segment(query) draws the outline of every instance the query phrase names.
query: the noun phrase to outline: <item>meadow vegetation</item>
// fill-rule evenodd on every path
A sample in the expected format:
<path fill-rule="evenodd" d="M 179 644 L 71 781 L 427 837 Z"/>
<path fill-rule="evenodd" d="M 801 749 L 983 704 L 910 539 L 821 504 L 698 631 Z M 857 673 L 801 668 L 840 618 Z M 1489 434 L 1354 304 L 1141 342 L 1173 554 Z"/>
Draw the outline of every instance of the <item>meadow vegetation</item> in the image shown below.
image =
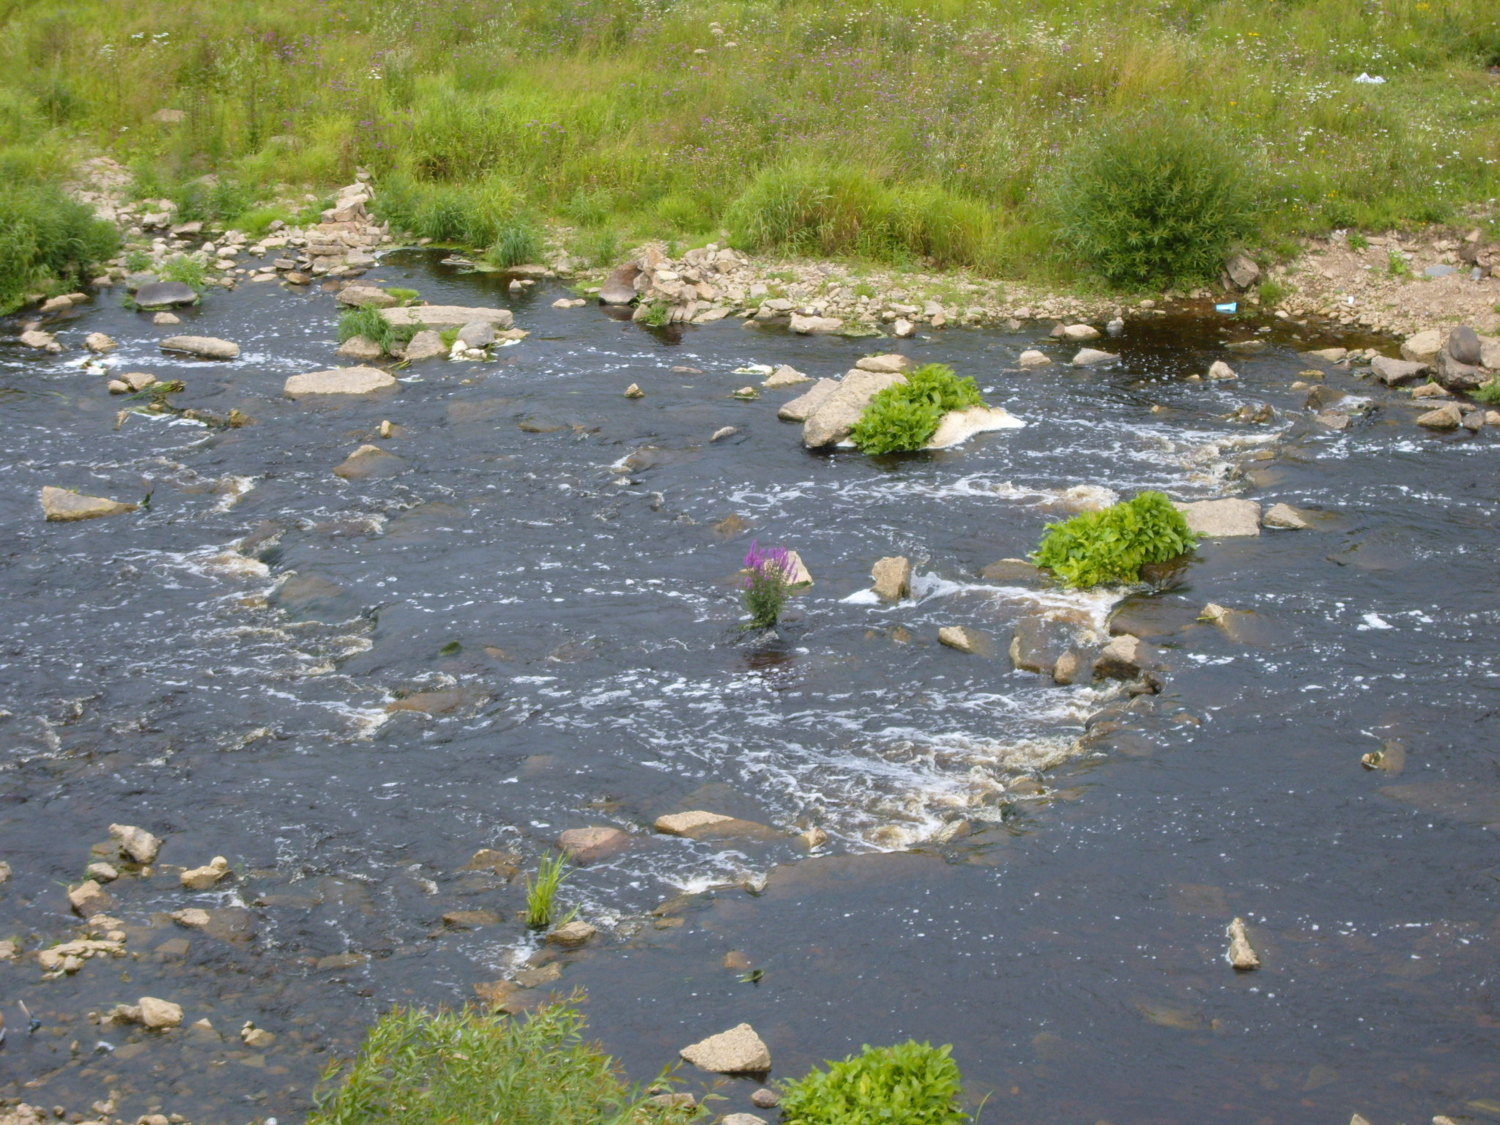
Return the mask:
<path fill-rule="evenodd" d="M 0 11 L 0 167 L 24 182 L 56 182 L 76 155 L 101 150 L 133 168 L 138 195 L 176 200 L 180 215 L 261 228 L 317 211 L 311 201 L 364 167 L 375 173 L 380 211 L 400 230 L 483 251 L 498 265 L 536 256 L 545 224 L 565 223 L 572 252 L 594 265 L 646 237 L 699 243 L 728 237 L 743 249 L 917 263 L 1075 284 L 1094 277 L 1123 286 L 1203 279 L 1227 243 L 1273 252 L 1293 234 L 1441 221 L 1458 206 L 1500 196 L 1500 87 L 1484 69 L 1500 62 L 1500 11 L 1491 0 L 1048 0 L 1023 5 L 945 0 L 727 0 L 688 4 L 667 0 L 370 0 L 299 4 L 284 0 L 222 0 L 201 4 L 76 0 L 64 6 L 14 2 Z M 4 291 L 26 286 L 38 267 L 5 233 Z"/>

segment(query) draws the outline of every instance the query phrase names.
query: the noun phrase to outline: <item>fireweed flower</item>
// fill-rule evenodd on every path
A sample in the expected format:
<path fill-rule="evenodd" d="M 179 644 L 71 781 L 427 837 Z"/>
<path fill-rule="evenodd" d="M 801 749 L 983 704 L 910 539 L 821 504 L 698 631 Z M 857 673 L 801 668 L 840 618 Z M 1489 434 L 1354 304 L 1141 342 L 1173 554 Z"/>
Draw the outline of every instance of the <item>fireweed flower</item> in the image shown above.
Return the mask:
<path fill-rule="evenodd" d="M 785 548 L 779 547 L 763 549 L 754 540 L 744 560 L 746 572 L 742 597 L 744 606 L 751 619 L 746 628 L 761 629 L 773 627 L 777 622 L 788 595 L 793 567 L 791 557 Z"/>

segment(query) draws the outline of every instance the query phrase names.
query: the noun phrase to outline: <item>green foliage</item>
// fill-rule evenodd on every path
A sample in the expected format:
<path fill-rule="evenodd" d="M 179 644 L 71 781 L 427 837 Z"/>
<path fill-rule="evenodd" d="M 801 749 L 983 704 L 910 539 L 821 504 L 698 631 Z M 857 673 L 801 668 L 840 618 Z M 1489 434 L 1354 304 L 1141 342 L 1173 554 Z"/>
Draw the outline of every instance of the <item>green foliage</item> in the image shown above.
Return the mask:
<path fill-rule="evenodd" d="M 1108 281 L 1116 285 L 1137 286 L 1200 282 L 1216 277 L 1229 250 L 1257 232 L 1258 218 L 1253 175 L 1248 157 L 1220 131 L 1192 118 L 1162 112 L 1119 119 L 1076 144 L 1068 157 L 1054 200 L 1061 244 Z"/>
<path fill-rule="evenodd" d="M 639 322 L 649 328 L 657 329 L 666 327 L 669 322 L 670 306 L 666 301 L 650 301 L 646 307 L 646 312 Z"/>
<path fill-rule="evenodd" d="M 392 325 L 377 307 L 363 307 L 347 308 L 341 312 L 337 328 L 337 340 L 342 344 L 357 336 L 362 336 L 374 342 L 387 354 L 393 353 L 397 347 L 406 343 L 425 326 L 419 325 Z"/>
<path fill-rule="evenodd" d="M 1262 306 L 1273 308 L 1287 299 L 1293 291 L 1291 286 L 1275 278 L 1269 278 L 1259 283 L 1258 292 Z"/>
<path fill-rule="evenodd" d="M 393 287 L 389 287 L 386 291 L 389 295 L 397 299 L 403 305 L 409 305 L 418 299 L 420 295 L 418 290 L 407 288 Z"/>
<path fill-rule="evenodd" d="M 973 377 L 958 378 L 950 367 L 939 364 L 928 364 L 907 373 L 906 382 L 887 387 L 874 396 L 851 432 L 851 437 L 857 447 L 870 454 L 917 450 L 926 445 L 936 431 L 944 414 L 984 403 Z"/>
<path fill-rule="evenodd" d="M 141 248 L 135 248 L 128 251 L 125 256 L 124 266 L 126 270 L 132 273 L 137 273 L 149 270 L 153 267 L 154 261 L 150 254 Z"/>
<path fill-rule="evenodd" d="M 1387 252 L 1387 271 L 1390 276 L 1398 278 L 1410 278 L 1412 273 L 1408 259 L 1399 249 L 1392 248 Z"/>
<path fill-rule="evenodd" d="M 556 1003 L 519 1018 L 488 1016 L 474 1010 L 430 1012 L 399 1007 L 382 1016 L 370 1029 L 356 1059 L 340 1074 L 336 1067 L 326 1072 L 308 1125 L 604 1125 L 625 1125 L 645 1100 L 621 1082 L 615 1062 L 583 1039 L 584 1020 L 574 1007 Z"/>
<path fill-rule="evenodd" d="M 517 214 L 504 221 L 497 231 L 495 239 L 483 256 L 490 264 L 504 268 L 536 262 L 543 255 L 544 249 L 541 230 L 533 220 L 527 216 Z"/>
<path fill-rule="evenodd" d="M 1470 393 L 1470 397 L 1483 404 L 1490 405 L 1500 404 L 1500 377 L 1488 380 Z"/>
<path fill-rule="evenodd" d="M 297 222 L 297 216 L 284 209 L 275 207 L 260 207 L 244 211 L 231 219 L 233 228 L 243 231 L 254 239 L 263 237 L 270 232 L 271 225 L 278 220 L 287 225 L 292 225 Z"/>
<path fill-rule="evenodd" d="M 1051 570 L 1067 584 L 1078 587 L 1138 580 L 1142 564 L 1167 561 L 1195 548 L 1197 541 L 1183 516 L 1163 493 L 1145 490 L 1132 499 L 1099 511 L 1085 512 L 1065 522 L 1049 525 L 1034 558 L 1037 565 Z"/>
<path fill-rule="evenodd" d="M 207 284 L 207 277 L 204 265 L 196 259 L 188 255 L 179 254 L 164 263 L 157 275 L 164 281 L 179 282 L 188 286 L 201 296 Z"/>
<path fill-rule="evenodd" d="M 862 1054 L 829 1064 L 827 1071 L 814 1069 L 805 1078 L 785 1083 L 780 1108 L 787 1125 L 958 1125 L 970 1119 L 956 1104 L 963 1091 L 958 1066 L 950 1056 L 951 1046 L 935 1048 L 929 1044 L 910 1041 L 890 1047 L 875 1048 L 865 1045 Z"/>
<path fill-rule="evenodd" d="M 502 252 L 510 246 L 523 245 L 530 249 L 526 239 L 536 233 L 520 214 L 520 196 L 509 184 L 496 178 L 462 183 L 424 183 L 405 175 L 395 175 L 384 181 L 373 205 L 376 215 L 398 228 L 441 244 L 467 248 L 499 247 Z"/>
<path fill-rule="evenodd" d="M 1358 231 L 1351 231 L 1348 235 L 1347 239 L 1348 245 L 1352 250 L 1361 251 L 1368 248 L 1369 244 L 1368 238 L 1362 233 Z"/>
<path fill-rule="evenodd" d="M 560 919 L 556 918 L 557 906 L 557 895 L 561 885 L 571 873 L 567 868 L 567 856 L 562 853 L 540 859 L 535 876 L 527 876 L 525 881 L 526 897 L 525 921 L 528 926 L 537 929 L 546 928 L 555 921 L 559 924 L 565 923 L 577 911 L 570 911 L 568 915 Z"/>
<path fill-rule="evenodd" d="M 119 238 L 114 226 L 94 219 L 90 209 L 67 198 L 56 186 L 13 182 L 0 195 L 0 314 L 16 309 L 29 293 L 52 288 L 81 286 L 88 278 L 90 267 L 118 252 Z"/>
<path fill-rule="evenodd" d="M 460 328 L 456 326 L 447 328 L 441 330 L 439 334 L 440 341 L 445 349 L 451 350 L 453 346 L 457 341 Z"/>

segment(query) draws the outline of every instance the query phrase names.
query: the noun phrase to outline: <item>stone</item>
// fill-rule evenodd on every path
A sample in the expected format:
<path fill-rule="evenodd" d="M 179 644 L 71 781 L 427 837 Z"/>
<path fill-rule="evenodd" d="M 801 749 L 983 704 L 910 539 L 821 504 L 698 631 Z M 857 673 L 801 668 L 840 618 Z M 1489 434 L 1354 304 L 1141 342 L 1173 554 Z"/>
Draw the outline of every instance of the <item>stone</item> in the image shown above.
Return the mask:
<path fill-rule="evenodd" d="M 93 879 L 89 879 L 77 886 L 68 890 L 67 895 L 72 908 L 79 916 L 87 918 L 99 913 L 105 913 L 114 908 L 115 903 L 112 897 Z"/>
<path fill-rule="evenodd" d="M 859 370 L 888 374 L 903 373 L 914 365 L 912 360 L 907 356 L 896 353 L 888 353 L 880 355 L 863 357 L 856 362 L 855 367 Z"/>
<path fill-rule="evenodd" d="M 632 383 L 627 387 L 623 393 L 625 398 L 634 399 L 639 399 L 645 397 L 645 393 L 636 383 Z"/>
<path fill-rule="evenodd" d="M 1091 325 L 1078 323 L 1069 325 L 1063 327 L 1060 335 L 1063 339 L 1080 342 L 1099 338 L 1102 334 Z"/>
<path fill-rule="evenodd" d="M 893 333 L 899 338 L 909 338 L 914 335 L 916 330 L 915 325 L 912 321 L 904 318 L 898 318 L 893 325 Z"/>
<path fill-rule="evenodd" d="M 155 860 L 163 843 L 159 838 L 139 827 L 112 823 L 109 827 L 110 835 L 116 842 L 121 851 L 138 864 L 150 864 Z"/>
<path fill-rule="evenodd" d="M 1486 424 L 1486 412 L 1476 410 L 1463 414 L 1461 424 L 1463 428 L 1476 433 Z"/>
<path fill-rule="evenodd" d="M 1231 287 L 1242 292 L 1246 291 L 1258 282 L 1261 276 L 1261 269 L 1254 260 L 1244 253 L 1235 253 L 1226 262 L 1223 273 L 1223 278 L 1226 283 L 1226 288 Z"/>
<path fill-rule="evenodd" d="M 1440 332 L 1436 329 L 1429 329 L 1415 334 L 1404 341 L 1400 348 L 1402 358 L 1409 361 L 1430 364 L 1436 360 L 1442 348 L 1443 341 Z"/>
<path fill-rule="evenodd" d="M 817 849 L 827 842 L 829 838 L 828 833 L 819 826 L 815 825 L 797 834 L 797 839 L 810 851 Z"/>
<path fill-rule="evenodd" d="M 804 316 L 793 312 L 790 319 L 789 327 L 792 332 L 802 335 L 827 334 L 838 332 L 843 327 L 843 322 L 839 318 L 818 316 Z"/>
<path fill-rule="evenodd" d="M 637 264 L 631 262 L 618 267 L 604 282 L 599 291 L 598 296 L 600 303 L 606 305 L 629 305 L 637 299 L 638 295 L 634 283 L 641 270 Z"/>
<path fill-rule="evenodd" d="M 177 1004 L 154 997 L 141 997 L 138 1002 L 140 1013 L 140 1022 L 149 1029 L 164 1029 L 177 1027 L 182 1023 L 183 1009 Z"/>
<path fill-rule="evenodd" d="M 942 416 L 937 429 L 924 448 L 931 450 L 950 448 L 960 444 L 976 434 L 1007 429 L 1023 428 L 1026 424 L 1001 407 L 990 407 L 983 405 L 975 405 L 962 410 L 950 411 Z"/>
<path fill-rule="evenodd" d="M 461 326 L 456 339 L 470 349 L 481 349 L 486 348 L 494 344 L 496 339 L 494 327 L 490 323 L 483 321 L 473 321 Z"/>
<path fill-rule="evenodd" d="M 275 1034 L 265 1029 L 256 1027 L 251 1024 L 247 1024 L 241 1029 L 240 1036 L 241 1040 L 246 1046 L 256 1049 L 262 1049 L 269 1048 L 275 1041 Z"/>
<path fill-rule="evenodd" d="M 191 287 L 184 283 L 171 281 L 151 281 L 135 289 L 134 300 L 139 307 L 146 309 L 175 306 L 188 306 L 196 304 L 200 299 L 199 294 Z"/>
<path fill-rule="evenodd" d="M 68 296 L 57 296 L 43 302 L 38 311 L 43 315 L 50 315 L 70 310 L 74 304 Z"/>
<path fill-rule="evenodd" d="M 163 351 L 184 353 L 197 358 L 226 361 L 238 358 L 240 354 L 239 344 L 212 337 L 188 336 L 174 336 L 162 340 L 158 345 Z"/>
<path fill-rule="evenodd" d="M 1257 502 L 1241 499 L 1227 499 L 1173 504 L 1183 514 L 1189 528 L 1195 535 L 1210 538 L 1259 535 L 1261 506 Z"/>
<path fill-rule="evenodd" d="M 1436 382 L 1422 384 L 1412 387 L 1411 394 L 1413 399 L 1436 398 L 1451 398 L 1453 394 Z"/>
<path fill-rule="evenodd" d="M 1227 931 L 1230 942 L 1227 957 L 1233 967 L 1239 971 L 1252 971 L 1258 969 L 1261 963 L 1258 955 L 1250 943 L 1244 920 L 1240 917 L 1235 917 L 1230 924 Z"/>
<path fill-rule="evenodd" d="M 84 342 L 87 349 L 97 354 L 103 354 L 115 349 L 118 345 L 116 341 L 104 333 L 98 332 L 91 332 L 86 337 Z"/>
<path fill-rule="evenodd" d="M 1266 510 L 1261 520 L 1263 527 L 1292 530 L 1307 530 L 1312 526 L 1302 511 L 1284 503 L 1276 503 Z"/>
<path fill-rule="evenodd" d="M 1305 400 L 1305 409 L 1317 411 L 1336 404 L 1347 397 L 1346 393 L 1336 388 L 1325 385 L 1320 385 L 1311 388 Z"/>
<path fill-rule="evenodd" d="M 767 1109 L 774 1108 L 779 1104 L 780 1096 L 775 1090 L 766 1087 L 762 1087 L 750 1093 L 750 1103 L 758 1108 Z"/>
<path fill-rule="evenodd" d="M 1101 677 L 1124 679 L 1134 679 L 1143 673 L 1152 670 L 1156 665 L 1156 650 L 1152 645 L 1132 635 L 1122 634 L 1111 639 L 1101 652 L 1094 665 L 1095 674 Z"/>
<path fill-rule="evenodd" d="M 794 385 L 811 381 L 810 377 L 787 365 L 780 365 L 764 380 L 762 386 L 769 388 L 775 388 Z"/>
<path fill-rule="evenodd" d="M 570 855 L 575 862 L 586 863 L 618 853 L 630 844 L 630 836 L 620 829 L 606 826 L 592 826 L 567 830 L 558 835 L 558 846 Z"/>
<path fill-rule="evenodd" d="M 1098 365 L 1116 361 L 1119 357 L 1114 354 L 1105 352 L 1097 349 L 1082 348 L 1070 362 L 1071 366 L 1078 367 Z"/>
<path fill-rule="evenodd" d="M 1388 386 L 1398 386 L 1408 384 L 1416 381 L 1431 370 L 1430 363 L 1396 359 L 1378 355 L 1371 362 L 1371 369 L 1374 376 Z"/>
<path fill-rule="evenodd" d="M 910 595 L 911 564 L 908 559 L 902 556 L 880 558 L 872 567 L 872 589 L 882 600 L 895 602 Z"/>
<path fill-rule="evenodd" d="M 110 394 L 124 394 L 129 393 L 131 389 L 128 384 L 120 380 L 109 380 L 105 386 Z"/>
<path fill-rule="evenodd" d="M 770 1070 L 772 1065 L 770 1051 L 748 1023 L 742 1023 L 733 1028 L 681 1049 L 679 1053 L 685 1060 L 706 1071 L 729 1074 L 744 1073 L 762 1073 Z"/>
<path fill-rule="evenodd" d="M 808 391 L 784 404 L 778 411 L 778 418 L 785 421 L 805 422 L 814 412 L 839 386 L 839 382 L 830 378 L 821 378 Z"/>
<path fill-rule="evenodd" d="M 598 932 L 595 926 L 580 920 L 574 920 L 556 928 L 547 934 L 546 940 L 548 943 L 571 949 L 580 947 L 588 942 Z"/>
<path fill-rule="evenodd" d="M 881 390 L 905 381 L 905 377 L 898 373 L 876 373 L 856 369 L 847 373 L 834 390 L 824 398 L 804 423 L 802 441 L 807 448 L 822 448 L 846 439 L 873 397 Z"/>
<path fill-rule="evenodd" d="M 669 835 L 690 837 L 695 830 L 724 822 L 732 821 L 734 818 L 720 814 L 704 811 L 689 811 L 680 813 L 665 815 L 657 818 L 654 824 L 656 831 Z"/>
<path fill-rule="evenodd" d="M 693 810 L 659 817 L 654 823 L 655 830 L 664 834 L 698 840 L 708 838 L 747 838 L 768 841 L 780 839 L 783 835 L 774 829 L 758 823 L 702 810 Z"/>
<path fill-rule="evenodd" d="M 211 889 L 229 873 L 229 866 L 225 857 L 215 856 L 208 865 L 182 871 L 179 877 L 181 885 L 188 890 L 201 891 Z"/>
<path fill-rule="evenodd" d="M 1211 380 L 1225 380 L 1237 378 L 1237 374 L 1225 361 L 1215 361 L 1208 370 L 1207 377 Z"/>
<path fill-rule="evenodd" d="M 710 444 L 725 439 L 738 433 L 738 428 L 733 426 L 724 426 L 715 431 L 710 437 Z"/>
<path fill-rule="evenodd" d="M 1042 674 L 1053 674 L 1057 659 L 1070 648 L 1074 631 L 1067 623 L 1032 612 L 1022 617 L 1017 621 L 1008 652 L 1013 666 L 1019 670 Z"/>
<path fill-rule="evenodd" d="M 497 331 L 513 328 L 514 321 L 510 310 L 485 307 L 473 307 L 422 305 L 382 309 L 382 314 L 390 325 L 395 327 L 417 325 L 433 328 L 462 327 L 476 321 L 488 323 Z"/>
<path fill-rule="evenodd" d="M 155 313 L 152 319 L 153 324 L 159 326 L 166 326 L 181 324 L 181 319 L 173 313 L 163 311 Z"/>
<path fill-rule="evenodd" d="M 190 928 L 205 928 L 213 921 L 208 911 L 200 908 L 185 908 L 172 913 L 171 918 L 178 924 Z"/>
<path fill-rule="evenodd" d="M 45 332 L 34 329 L 29 329 L 20 333 L 19 341 L 23 346 L 37 350 L 43 350 L 55 354 L 61 352 L 62 347 L 50 333 Z"/>
<path fill-rule="evenodd" d="M 1475 390 L 1488 380 L 1488 375 L 1482 368 L 1461 362 L 1452 356 L 1445 348 L 1438 357 L 1433 378 L 1446 389 L 1457 392 L 1467 392 Z"/>
<path fill-rule="evenodd" d="M 747 1113 L 734 1113 L 723 1116 L 720 1120 L 720 1125 L 767 1125 L 766 1120 L 756 1115 Z"/>
<path fill-rule="evenodd" d="M 1050 365 L 1054 362 L 1042 351 L 1035 349 L 1027 349 L 1020 353 L 1018 360 L 1019 366 L 1024 369 L 1033 369 Z"/>
<path fill-rule="evenodd" d="M 1472 327 L 1460 326 L 1453 329 L 1449 334 L 1446 350 L 1453 359 L 1462 364 L 1470 366 L 1481 366 L 1483 362 L 1483 351 L 1480 339 Z"/>
<path fill-rule="evenodd" d="M 119 878 L 119 872 L 113 865 L 102 861 L 89 864 L 85 870 L 86 877 L 100 884 L 111 882 Z"/>
<path fill-rule="evenodd" d="M 130 391 L 142 391 L 156 384 L 157 380 L 155 376 L 149 373 L 141 372 L 129 372 L 121 375 L 120 379 Z"/>
<path fill-rule="evenodd" d="M 397 297 L 377 287 L 361 285 L 347 285 L 337 293 L 336 299 L 339 304 L 354 307 L 370 307 L 382 309 L 398 306 L 401 302 Z"/>
<path fill-rule="evenodd" d="M 500 917 L 495 912 L 486 910 L 459 910 L 443 913 L 442 918 L 444 925 L 459 929 L 475 929 L 500 923 Z"/>
<path fill-rule="evenodd" d="M 1028 560 L 1013 558 L 1004 558 L 981 569 L 980 576 L 990 581 L 1016 585 L 1034 586 L 1043 583 L 1046 579 L 1046 573 Z"/>
<path fill-rule="evenodd" d="M 401 357 L 408 362 L 418 362 L 424 360 L 447 356 L 448 349 L 443 345 L 440 334 L 434 330 L 427 329 L 416 333 L 406 345 Z"/>
<path fill-rule="evenodd" d="M 1450 402 L 1417 417 L 1416 424 L 1429 429 L 1445 431 L 1457 429 L 1463 421 L 1463 414 L 1458 404 Z"/>
<path fill-rule="evenodd" d="M 51 486 L 43 486 L 40 495 L 40 500 L 46 521 L 54 522 L 70 522 L 119 514 L 136 510 L 137 504 L 122 502 L 76 493 Z"/>
<path fill-rule="evenodd" d="M 1309 358 L 1318 359 L 1330 364 L 1339 362 L 1345 359 L 1349 353 L 1347 349 L 1340 347 L 1330 347 L 1332 348 L 1316 349 L 1302 354 Z"/>
<path fill-rule="evenodd" d="M 1070 648 L 1057 658 L 1052 670 L 1052 678 L 1056 684 L 1065 686 L 1080 683 L 1089 683 L 1093 677 L 1093 660 L 1080 650 Z"/>
<path fill-rule="evenodd" d="M 374 341 L 364 335 L 356 335 L 346 341 L 338 347 L 335 354 L 343 358 L 356 360 L 367 363 L 379 360 L 384 354 L 382 347 Z"/>
<path fill-rule="evenodd" d="M 947 626 L 940 628 L 938 636 L 940 644 L 967 654 L 983 654 L 988 647 L 988 638 L 982 632 L 961 626 Z"/>
<path fill-rule="evenodd" d="M 399 385 L 396 379 L 387 372 L 368 366 L 355 366 L 318 371 L 290 377 L 285 381 L 284 394 L 293 399 L 316 396 L 362 396 L 395 389 Z"/>

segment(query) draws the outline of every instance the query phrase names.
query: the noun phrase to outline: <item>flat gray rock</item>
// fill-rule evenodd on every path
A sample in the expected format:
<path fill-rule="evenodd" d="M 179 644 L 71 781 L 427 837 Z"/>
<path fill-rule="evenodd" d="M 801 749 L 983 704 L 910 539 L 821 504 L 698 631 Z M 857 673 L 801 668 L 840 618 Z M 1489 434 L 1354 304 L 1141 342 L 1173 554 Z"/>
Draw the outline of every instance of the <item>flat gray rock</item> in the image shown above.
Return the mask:
<path fill-rule="evenodd" d="M 284 394 L 293 399 L 312 396 L 362 396 L 393 389 L 399 385 L 396 379 L 387 372 L 366 366 L 324 370 L 290 377 L 285 383 Z"/>
<path fill-rule="evenodd" d="M 772 1065 L 769 1049 L 748 1023 L 743 1023 L 731 1029 L 681 1049 L 680 1054 L 684 1059 L 703 1070 L 719 1073 L 760 1073 L 770 1070 Z"/>
<path fill-rule="evenodd" d="M 1416 382 L 1430 371 L 1429 363 L 1378 356 L 1371 363 L 1372 373 L 1382 382 L 1389 386 L 1397 386 Z"/>
<path fill-rule="evenodd" d="M 138 505 L 103 498 L 79 494 L 51 486 L 45 486 L 41 489 L 40 500 L 47 522 L 70 522 L 102 517 L 136 510 Z"/>
<path fill-rule="evenodd" d="M 825 447 L 846 439 L 875 395 L 886 388 L 906 381 L 905 376 L 898 373 L 875 373 L 856 369 L 847 373 L 836 389 L 820 403 L 804 423 L 803 442 L 809 449 Z"/>
<path fill-rule="evenodd" d="M 510 310 L 493 308 L 429 305 L 414 306 L 383 309 L 382 314 L 392 326 L 423 325 L 430 327 L 460 327 L 478 321 L 486 322 L 499 331 L 513 327 L 513 316 Z"/>
<path fill-rule="evenodd" d="M 1209 538 L 1259 536 L 1261 504 L 1253 501 L 1240 499 L 1226 499 L 1191 503 L 1174 503 L 1175 507 L 1184 514 L 1189 528 L 1194 534 Z"/>
<path fill-rule="evenodd" d="M 838 381 L 830 378 L 821 378 L 808 391 L 784 404 L 778 411 L 778 418 L 784 421 L 805 422 L 824 400 L 840 387 Z"/>
<path fill-rule="evenodd" d="M 142 285 L 135 292 L 135 301 L 141 308 L 151 308 L 192 305 L 198 302 L 199 294 L 185 283 L 153 281 Z"/>
<path fill-rule="evenodd" d="M 197 336 L 174 336 L 162 340 L 158 346 L 164 351 L 184 353 L 203 359 L 232 360 L 240 356 L 239 344 L 217 338 Z"/>

